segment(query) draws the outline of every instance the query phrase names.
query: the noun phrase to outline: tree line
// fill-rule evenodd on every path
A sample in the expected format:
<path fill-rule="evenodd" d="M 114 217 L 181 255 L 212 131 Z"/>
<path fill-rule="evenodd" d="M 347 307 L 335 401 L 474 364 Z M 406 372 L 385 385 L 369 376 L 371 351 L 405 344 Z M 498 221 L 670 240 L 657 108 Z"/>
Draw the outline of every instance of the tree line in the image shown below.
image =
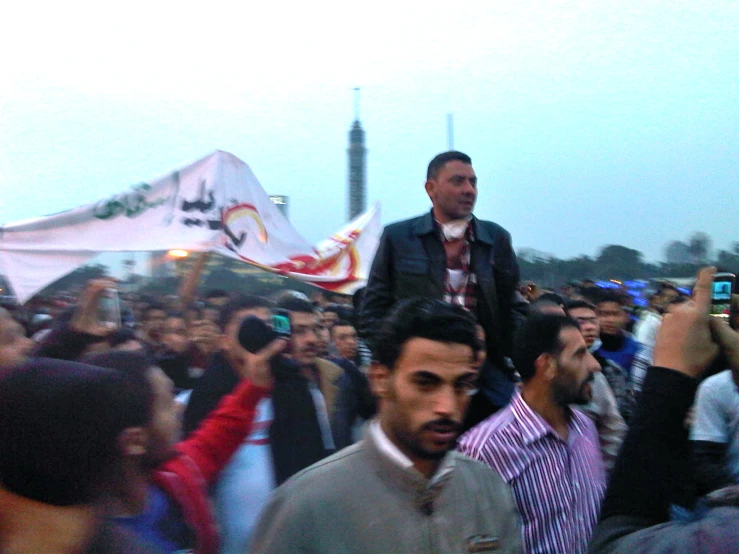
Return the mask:
<path fill-rule="evenodd" d="M 580 281 L 584 279 L 603 280 L 614 279 L 619 280 L 661 278 L 681 278 L 694 276 L 699 267 L 709 264 L 715 265 L 720 270 L 739 274 L 739 242 L 734 242 L 729 249 L 712 253 L 710 236 L 702 232 L 696 232 L 685 241 L 674 240 L 665 245 L 665 261 L 656 263 L 645 262 L 642 252 L 620 245 L 613 244 L 602 247 L 596 257 L 583 255 L 569 259 L 563 259 L 528 248 L 522 248 L 518 252 L 522 280 L 531 280 L 544 287 L 554 288 L 562 286 L 571 281 Z"/>

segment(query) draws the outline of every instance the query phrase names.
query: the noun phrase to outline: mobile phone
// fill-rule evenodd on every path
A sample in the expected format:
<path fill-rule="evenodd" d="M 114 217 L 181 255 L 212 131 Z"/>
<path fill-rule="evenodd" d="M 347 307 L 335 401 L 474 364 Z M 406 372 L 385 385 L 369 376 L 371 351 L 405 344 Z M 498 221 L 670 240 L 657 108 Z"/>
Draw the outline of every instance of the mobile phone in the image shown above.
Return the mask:
<path fill-rule="evenodd" d="M 717 273 L 714 277 L 712 288 L 711 301 L 712 305 L 711 310 L 711 315 L 722 317 L 727 317 L 730 309 L 732 295 L 736 278 L 735 274 L 729 273 Z"/>
<path fill-rule="evenodd" d="M 274 309 L 271 318 L 272 327 L 274 331 L 279 337 L 286 338 L 290 338 L 292 333 L 289 314 L 288 310 L 280 309 Z"/>
<path fill-rule="evenodd" d="M 113 288 L 107 288 L 100 297 L 98 304 L 98 322 L 106 327 L 117 328 L 121 326 L 121 317 L 120 302 L 117 289 Z"/>

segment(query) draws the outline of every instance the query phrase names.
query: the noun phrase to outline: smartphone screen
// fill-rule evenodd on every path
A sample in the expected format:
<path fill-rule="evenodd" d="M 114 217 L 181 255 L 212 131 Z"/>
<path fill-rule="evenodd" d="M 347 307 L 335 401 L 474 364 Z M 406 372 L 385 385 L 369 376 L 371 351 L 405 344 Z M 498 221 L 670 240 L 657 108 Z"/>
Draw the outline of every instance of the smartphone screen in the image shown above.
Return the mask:
<path fill-rule="evenodd" d="M 714 279 L 712 293 L 712 303 L 730 303 L 735 276 L 732 274 L 722 273 L 724 274 L 717 274 Z"/>
<path fill-rule="evenodd" d="M 711 298 L 712 302 L 711 311 L 712 315 L 723 317 L 727 317 L 730 310 L 731 302 L 735 279 L 735 275 L 730 273 L 717 273 L 714 278 Z"/>
<path fill-rule="evenodd" d="M 291 337 L 291 327 L 289 313 L 287 310 L 279 309 L 274 309 L 271 320 L 273 329 L 280 337 L 287 338 Z"/>

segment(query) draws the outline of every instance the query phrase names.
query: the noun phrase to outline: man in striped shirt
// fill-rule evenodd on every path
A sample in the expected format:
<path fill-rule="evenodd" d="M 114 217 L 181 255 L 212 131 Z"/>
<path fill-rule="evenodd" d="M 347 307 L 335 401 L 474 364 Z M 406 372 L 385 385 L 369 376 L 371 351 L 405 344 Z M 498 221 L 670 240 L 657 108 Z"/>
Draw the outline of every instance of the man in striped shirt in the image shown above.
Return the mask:
<path fill-rule="evenodd" d="M 523 380 L 522 390 L 515 394 L 509 406 L 485 420 L 461 437 L 458 448 L 461 452 L 486 463 L 496 470 L 512 488 L 522 522 L 524 551 L 530 554 L 573 554 L 584 553 L 598 518 L 605 487 L 605 476 L 597 432 L 593 423 L 588 417 L 568 406 L 572 403 L 588 403 L 592 397 L 592 379 L 600 364 L 590 354 L 576 321 L 561 315 L 549 314 L 532 314 L 519 331 L 514 342 L 513 360 Z"/>

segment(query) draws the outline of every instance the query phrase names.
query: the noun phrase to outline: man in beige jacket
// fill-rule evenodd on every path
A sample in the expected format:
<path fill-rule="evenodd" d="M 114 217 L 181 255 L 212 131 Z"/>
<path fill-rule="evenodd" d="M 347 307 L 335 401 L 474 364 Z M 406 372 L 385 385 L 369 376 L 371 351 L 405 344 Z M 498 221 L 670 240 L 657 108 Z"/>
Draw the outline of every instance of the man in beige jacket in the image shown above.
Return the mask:
<path fill-rule="evenodd" d="M 471 395 L 477 390 L 479 344 L 472 316 L 462 308 L 438 300 L 417 298 L 404 302 L 386 319 L 374 340 L 374 363 L 370 370 L 371 386 L 380 403 L 378 418 L 370 423 L 364 440 L 304 470 L 277 489 L 261 517 L 252 541 L 252 552 L 282 554 L 288 552 L 349 554 L 401 552 L 405 553 L 521 552 L 519 525 L 511 493 L 497 472 L 453 451 Z"/>

